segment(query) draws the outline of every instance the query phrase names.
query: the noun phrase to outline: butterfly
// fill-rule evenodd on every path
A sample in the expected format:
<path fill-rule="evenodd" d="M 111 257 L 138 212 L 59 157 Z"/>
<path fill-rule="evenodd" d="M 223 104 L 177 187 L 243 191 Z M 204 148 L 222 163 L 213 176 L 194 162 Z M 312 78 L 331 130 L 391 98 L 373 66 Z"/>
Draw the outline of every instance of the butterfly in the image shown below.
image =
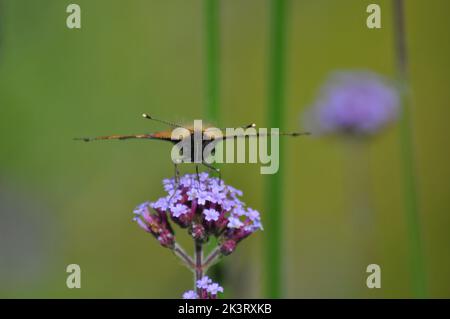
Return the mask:
<path fill-rule="evenodd" d="M 292 137 L 311 134 L 308 132 L 276 133 L 260 133 L 255 130 L 253 133 L 233 134 L 217 134 L 217 129 L 210 125 L 202 126 L 199 128 L 195 126 L 184 126 L 179 124 L 158 119 L 145 113 L 142 116 L 146 119 L 152 120 L 169 126 L 173 128 L 172 130 L 160 131 L 154 133 L 125 135 L 114 135 L 91 137 L 75 138 L 75 140 L 79 140 L 87 142 L 102 140 L 121 140 L 136 139 L 157 140 L 169 142 L 173 144 L 177 144 L 187 139 L 190 143 L 191 151 L 188 159 L 192 162 L 199 163 L 198 158 L 195 157 L 195 147 L 199 147 L 203 153 L 206 147 L 210 147 L 212 150 L 211 155 L 214 155 L 215 145 L 218 143 L 227 139 L 258 137 L 274 135 L 287 136 L 294 136 Z M 208 168 L 219 173 L 220 175 L 219 169 L 206 162 L 201 157 L 199 162 Z M 246 130 L 250 128 L 254 128 L 257 126 L 253 123 L 242 127 L 240 129 Z M 173 134 L 177 128 L 180 133 L 178 134 Z M 177 169 L 175 163 L 175 170 L 177 176 Z M 200 139 L 195 138 L 200 135 Z M 198 140 L 200 140 L 200 146 L 198 141 Z"/>

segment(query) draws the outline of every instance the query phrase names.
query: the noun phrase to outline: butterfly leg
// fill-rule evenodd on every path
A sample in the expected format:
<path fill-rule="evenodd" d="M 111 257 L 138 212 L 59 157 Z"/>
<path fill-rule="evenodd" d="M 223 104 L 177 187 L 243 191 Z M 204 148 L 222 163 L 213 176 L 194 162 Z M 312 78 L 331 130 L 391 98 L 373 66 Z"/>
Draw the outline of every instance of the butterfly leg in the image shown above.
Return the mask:
<path fill-rule="evenodd" d="M 196 177 L 198 182 L 200 182 L 199 173 L 199 167 L 197 163 L 196 166 Z"/>
<path fill-rule="evenodd" d="M 179 179 L 179 172 L 178 167 L 176 163 L 174 163 L 174 168 L 175 182 L 178 183 Z"/>
<path fill-rule="evenodd" d="M 171 197 L 170 197 L 168 202 L 169 204 L 170 205 L 173 198 L 177 192 L 177 191 L 179 188 L 180 184 L 179 180 L 180 180 L 179 176 L 179 172 L 178 167 L 176 163 L 174 163 L 174 168 L 175 178 L 174 176 L 175 183 Z"/>

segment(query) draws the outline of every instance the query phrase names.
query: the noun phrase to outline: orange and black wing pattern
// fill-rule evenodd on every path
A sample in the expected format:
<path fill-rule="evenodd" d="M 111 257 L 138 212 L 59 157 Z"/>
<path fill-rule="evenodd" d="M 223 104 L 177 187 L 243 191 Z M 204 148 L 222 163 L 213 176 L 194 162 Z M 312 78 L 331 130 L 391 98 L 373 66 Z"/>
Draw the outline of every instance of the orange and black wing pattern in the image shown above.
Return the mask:
<path fill-rule="evenodd" d="M 122 135 L 111 135 L 107 136 L 89 137 L 75 138 L 75 140 L 79 140 L 87 142 L 102 140 L 117 140 L 140 139 L 146 139 L 159 140 L 168 141 L 172 142 L 177 140 L 171 140 L 171 132 L 169 131 L 161 131 L 163 132 L 159 132 L 148 134 L 144 134 Z"/>

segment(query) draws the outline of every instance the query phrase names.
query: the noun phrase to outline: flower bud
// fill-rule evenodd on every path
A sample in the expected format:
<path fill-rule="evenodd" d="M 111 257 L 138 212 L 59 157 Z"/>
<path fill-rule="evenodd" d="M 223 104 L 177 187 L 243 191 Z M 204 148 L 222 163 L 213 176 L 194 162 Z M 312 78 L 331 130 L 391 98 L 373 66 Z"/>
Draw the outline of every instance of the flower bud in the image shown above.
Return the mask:
<path fill-rule="evenodd" d="M 189 232 L 194 239 L 202 242 L 206 242 L 208 238 L 205 228 L 202 224 L 194 223 L 193 223 L 191 229 L 190 227 Z"/>
<path fill-rule="evenodd" d="M 220 250 L 223 255 L 225 255 L 225 256 L 230 254 L 235 250 L 236 246 L 236 241 L 235 241 L 232 239 L 227 239 L 229 240 L 225 240 L 221 245 Z"/>
<path fill-rule="evenodd" d="M 174 236 L 169 230 L 165 229 L 156 237 L 159 242 L 162 246 L 168 248 L 173 249 L 175 245 L 175 238 Z"/>

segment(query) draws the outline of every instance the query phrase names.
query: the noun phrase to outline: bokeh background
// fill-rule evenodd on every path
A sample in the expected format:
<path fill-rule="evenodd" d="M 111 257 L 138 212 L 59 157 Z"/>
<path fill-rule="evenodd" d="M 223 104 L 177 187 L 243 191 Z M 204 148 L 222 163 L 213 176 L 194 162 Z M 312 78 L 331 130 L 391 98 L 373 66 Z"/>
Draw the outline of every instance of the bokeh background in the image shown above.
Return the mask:
<path fill-rule="evenodd" d="M 166 127 L 141 119 L 140 114 L 147 112 L 168 120 L 188 122 L 205 116 L 205 42 L 203 0 L 131 0 L 76 0 L 82 11 L 82 30 L 70 30 L 65 26 L 67 0 L 1 0 L 0 8 L 0 297 L 78 298 L 83 297 L 176 298 L 192 286 L 192 275 L 167 251 L 131 221 L 133 207 L 146 200 L 154 200 L 163 194 L 161 179 L 173 176 L 173 168 L 169 159 L 170 145 L 151 141 L 80 143 L 72 141 L 72 137 L 150 132 Z M 352 194 L 348 189 L 351 161 L 345 145 L 333 139 L 307 138 L 286 140 L 282 158 L 285 175 L 283 187 L 283 277 L 283 296 L 290 298 L 340 297 L 401 298 L 413 297 L 409 260 L 402 183 L 398 125 L 394 125 L 369 144 L 357 160 L 367 167 L 370 215 L 356 217 L 357 222 L 370 225 L 372 235 L 369 244 L 351 212 Z M 412 116 L 424 256 L 429 297 L 450 297 L 450 201 L 449 197 L 450 177 L 448 141 L 450 43 L 448 39 L 450 2 L 446 0 L 406 0 L 406 15 L 413 109 Z M 287 30 L 284 130 L 299 130 L 303 112 L 316 98 L 318 89 L 332 71 L 351 69 L 369 69 L 389 77 L 395 76 L 391 1 L 341 0 L 290 0 L 289 4 Z M 262 127 L 267 123 L 268 56 L 270 6 L 267 0 L 227 0 L 220 3 L 220 125 L 230 127 L 255 122 Z M 265 233 L 260 232 L 243 242 L 225 262 L 226 297 L 263 297 Z M 268 177 L 260 175 L 258 165 L 232 164 L 221 167 L 226 182 L 244 191 L 244 202 L 264 213 L 264 187 Z M 371 30 L 366 27 L 366 6 L 373 1 L 381 5 L 383 29 Z M 366 265 L 376 263 L 382 267 L 382 289 L 366 288 Z M 66 265 L 78 263 L 82 270 L 82 289 L 66 288 Z M 193 171 L 188 165 L 182 171 Z M 187 246 L 188 238 L 180 239 Z"/>

